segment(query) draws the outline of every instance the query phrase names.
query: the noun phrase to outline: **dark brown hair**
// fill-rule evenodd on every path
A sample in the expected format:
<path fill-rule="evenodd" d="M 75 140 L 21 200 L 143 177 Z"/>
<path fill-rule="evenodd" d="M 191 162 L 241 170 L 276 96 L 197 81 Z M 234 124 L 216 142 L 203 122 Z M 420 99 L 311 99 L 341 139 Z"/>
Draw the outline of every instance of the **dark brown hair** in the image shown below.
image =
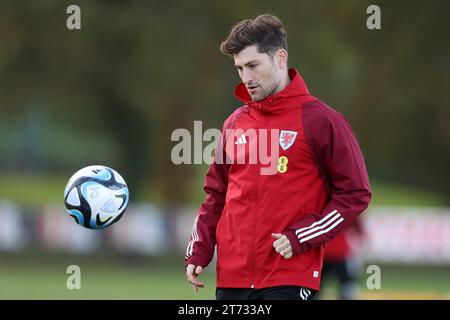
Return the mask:
<path fill-rule="evenodd" d="M 284 29 L 283 24 L 277 17 L 269 14 L 260 15 L 253 20 L 249 19 L 243 20 L 234 26 L 225 41 L 221 43 L 220 49 L 223 54 L 233 55 L 238 53 L 247 47 L 253 45 L 257 45 L 258 51 L 261 53 L 266 53 L 272 55 L 279 49 L 288 49 L 287 40 L 287 36 Z"/>

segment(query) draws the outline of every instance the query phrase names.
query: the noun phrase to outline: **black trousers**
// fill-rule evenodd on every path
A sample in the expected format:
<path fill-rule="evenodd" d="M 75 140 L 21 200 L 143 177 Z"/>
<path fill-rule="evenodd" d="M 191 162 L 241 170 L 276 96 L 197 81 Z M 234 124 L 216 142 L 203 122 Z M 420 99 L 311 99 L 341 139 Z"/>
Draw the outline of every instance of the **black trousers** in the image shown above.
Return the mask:
<path fill-rule="evenodd" d="M 329 279 L 334 277 L 338 281 L 339 299 L 344 300 L 350 300 L 355 299 L 359 277 L 359 274 L 362 268 L 356 261 L 352 261 L 350 258 L 346 260 L 336 261 L 330 261 L 324 262 L 322 272 L 322 280 L 325 284 Z M 315 295 L 315 299 L 319 299 L 319 294 Z"/>
<path fill-rule="evenodd" d="M 216 300 L 311 300 L 317 292 L 313 290 L 308 288 L 298 286 L 279 286 L 275 287 L 271 287 L 262 289 L 234 288 L 216 288 Z"/>

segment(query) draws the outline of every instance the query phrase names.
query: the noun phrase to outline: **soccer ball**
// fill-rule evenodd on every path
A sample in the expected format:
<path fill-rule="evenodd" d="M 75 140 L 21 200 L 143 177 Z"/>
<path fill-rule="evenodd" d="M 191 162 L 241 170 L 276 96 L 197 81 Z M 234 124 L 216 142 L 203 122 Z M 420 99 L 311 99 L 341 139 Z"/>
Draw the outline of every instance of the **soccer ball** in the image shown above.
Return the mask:
<path fill-rule="evenodd" d="M 129 192 L 125 181 L 122 176 L 112 169 L 101 165 L 93 165 L 81 169 L 74 174 L 67 183 L 64 193 L 64 202 L 69 215 L 73 217 L 77 224 L 90 229 L 103 229 L 115 223 L 121 218 L 127 207 L 129 202 Z"/>

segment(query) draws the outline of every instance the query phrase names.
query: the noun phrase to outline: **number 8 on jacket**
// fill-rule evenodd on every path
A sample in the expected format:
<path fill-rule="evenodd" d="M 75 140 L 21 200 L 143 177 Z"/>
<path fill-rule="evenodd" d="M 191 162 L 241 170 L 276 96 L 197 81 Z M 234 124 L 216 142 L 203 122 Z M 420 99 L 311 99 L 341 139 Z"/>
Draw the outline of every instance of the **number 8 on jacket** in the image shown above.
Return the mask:
<path fill-rule="evenodd" d="M 283 173 L 285 173 L 287 171 L 288 167 L 287 168 L 288 158 L 285 156 L 281 156 L 278 160 L 278 172 Z"/>

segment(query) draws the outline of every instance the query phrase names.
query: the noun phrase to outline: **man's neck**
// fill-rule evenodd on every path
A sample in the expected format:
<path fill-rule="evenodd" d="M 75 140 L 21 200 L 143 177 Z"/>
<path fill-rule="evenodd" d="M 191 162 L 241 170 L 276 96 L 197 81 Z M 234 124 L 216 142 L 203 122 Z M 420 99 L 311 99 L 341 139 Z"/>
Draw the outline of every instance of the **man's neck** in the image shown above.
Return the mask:
<path fill-rule="evenodd" d="M 278 87 L 276 88 L 274 93 L 277 93 L 281 91 L 287 87 L 291 81 L 290 77 L 289 76 L 287 69 L 286 71 L 282 77 L 281 81 Z"/>

